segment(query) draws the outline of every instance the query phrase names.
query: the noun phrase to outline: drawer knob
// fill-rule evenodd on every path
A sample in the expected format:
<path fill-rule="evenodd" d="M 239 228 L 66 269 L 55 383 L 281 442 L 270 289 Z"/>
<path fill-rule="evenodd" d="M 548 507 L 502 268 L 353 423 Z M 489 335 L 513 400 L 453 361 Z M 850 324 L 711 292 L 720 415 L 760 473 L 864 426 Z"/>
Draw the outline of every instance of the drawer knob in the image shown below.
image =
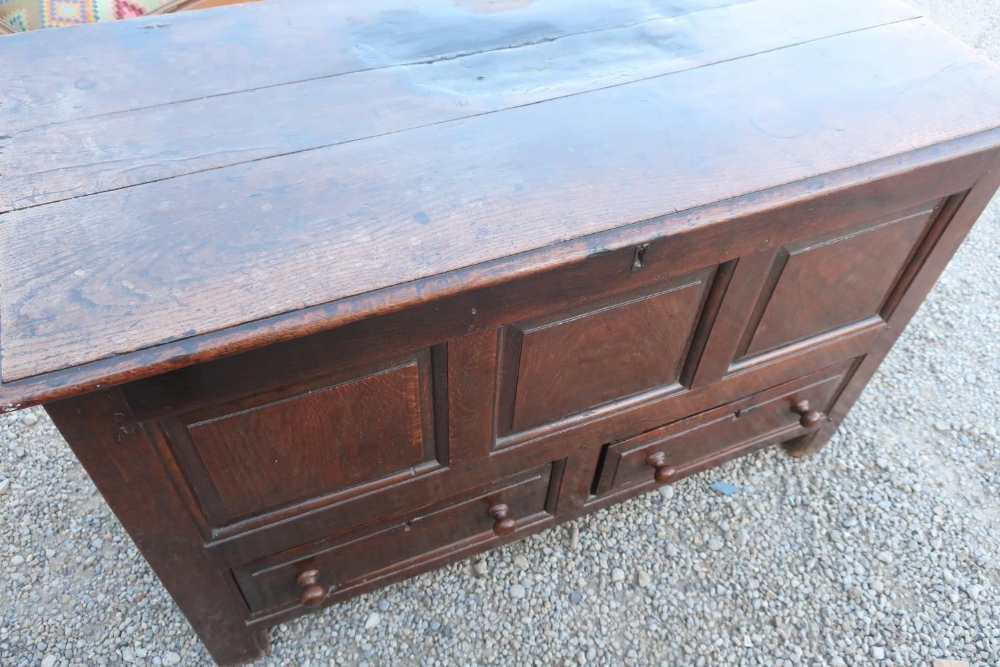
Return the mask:
<path fill-rule="evenodd" d="M 517 527 L 516 520 L 510 516 L 510 510 L 507 504 L 497 504 L 489 508 L 489 514 L 494 520 L 493 532 L 497 536 L 504 536 L 513 532 Z"/>
<path fill-rule="evenodd" d="M 655 469 L 654 480 L 660 484 L 672 482 L 678 472 L 675 468 L 667 464 L 664 452 L 656 452 L 647 457 L 646 463 Z"/>
<path fill-rule="evenodd" d="M 319 575 L 319 570 L 314 569 L 305 571 L 298 575 L 297 582 L 302 590 L 298 600 L 303 606 L 314 607 L 319 605 L 326 599 L 328 592 L 327 588 L 318 583 Z"/>
<path fill-rule="evenodd" d="M 804 428 L 813 428 L 826 419 L 823 413 L 811 408 L 808 400 L 803 399 L 795 403 L 792 407 L 792 411 L 800 416 L 799 424 Z"/>

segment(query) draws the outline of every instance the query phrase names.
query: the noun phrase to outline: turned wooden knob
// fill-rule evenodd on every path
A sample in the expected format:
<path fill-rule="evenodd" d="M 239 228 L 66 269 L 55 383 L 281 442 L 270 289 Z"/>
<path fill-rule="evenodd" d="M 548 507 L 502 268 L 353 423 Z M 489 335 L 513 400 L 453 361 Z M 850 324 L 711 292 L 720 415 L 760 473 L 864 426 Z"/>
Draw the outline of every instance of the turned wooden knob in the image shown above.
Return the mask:
<path fill-rule="evenodd" d="M 298 575 L 297 582 L 302 590 L 299 599 L 301 605 L 309 607 L 315 607 L 322 603 L 326 598 L 328 593 L 328 589 L 318 583 L 319 575 L 319 571 L 314 569 L 305 571 Z"/>
<path fill-rule="evenodd" d="M 657 483 L 663 484 L 672 482 L 677 473 L 676 469 L 666 463 L 666 455 L 661 452 L 657 452 L 647 457 L 646 463 L 655 469 L 654 478 Z"/>
<path fill-rule="evenodd" d="M 493 532 L 497 536 L 504 536 L 513 532 L 517 527 L 516 520 L 510 516 L 510 508 L 505 504 L 496 504 L 489 509 L 489 514 L 494 520 Z"/>
<path fill-rule="evenodd" d="M 799 424 L 804 428 L 812 428 L 824 421 L 825 417 L 823 413 L 810 408 L 809 400 L 801 400 L 792 405 L 792 411 L 800 416 Z"/>

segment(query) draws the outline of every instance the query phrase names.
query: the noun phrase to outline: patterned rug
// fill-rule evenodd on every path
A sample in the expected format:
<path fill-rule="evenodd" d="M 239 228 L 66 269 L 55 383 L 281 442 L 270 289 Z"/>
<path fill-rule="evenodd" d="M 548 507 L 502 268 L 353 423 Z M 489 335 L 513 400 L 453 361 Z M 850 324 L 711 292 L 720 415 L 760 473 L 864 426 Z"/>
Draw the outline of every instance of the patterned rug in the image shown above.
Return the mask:
<path fill-rule="evenodd" d="M 15 29 L 21 31 L 33 30 L 43 28 L 69 26 L 101 21 L 122 19 L 140 16 L 164 4 L 169 0 L 0 0 L 0 18 Z"/>

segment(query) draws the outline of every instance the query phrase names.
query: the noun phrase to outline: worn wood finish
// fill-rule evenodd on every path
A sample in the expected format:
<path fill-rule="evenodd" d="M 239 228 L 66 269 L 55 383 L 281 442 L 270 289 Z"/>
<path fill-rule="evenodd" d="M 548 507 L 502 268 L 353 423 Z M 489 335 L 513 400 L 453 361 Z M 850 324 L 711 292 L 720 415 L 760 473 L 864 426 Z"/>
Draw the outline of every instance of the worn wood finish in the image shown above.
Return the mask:
<path fill-rule="evenodd" d="M 760 190 L 776 182 L 803 178 L 914 149 L 913 137 L 892 131 L 901 124 L 921 127 L 920 144 L 932 144 L 994 127 L 1000 102 L 1000 72 L 921 21 L 907 21 L 655 78 L 477 117 L 103 193 L 4 214 L 4 226 L 11 232 L 0 249 L 2 380 L 8 382 L 346 297 L 447 272 L 662 214 Z M 739 178 L 721 178 L 737 141 L 746 155 Z M 392 238 L 418 248 L 419 252 L 396 256 L 381 251 Z M 937 100 L 940 90 L 959 90 L 969 98 Z M 339 202 L 336 216 L 319 203 L 329 196 Z M 769 100 L 781 95 L 784 112 L 776 116 Z M 840 115 L 859 119 L 843 128 L 831 120 Z M 80 240 L 70 246 L 60 242 L 67 233 Z M 483 142 L 490 135 L 508 137 L 505 142 Z M 284 172 L 304 175 L 291 181 L 279 178 Z M 553 200 L 550 192 L 580 193 Z"/>
<path fill-rule="evenodd" d="M 288 83 L 243 91 L 149 106 L 141 104 L 111 124 L 106 113 L 44 125 L 10 137 L 12 150 L 21 142 L 53 147 L 8 161 L 0 154 L 0 170 L 9 186 L 0 209 L 25 207 L 269 157 L 293 153 L 479 115 L 676 72 L 866 28 L 919 18 L 915 11 L 901 4 L 842 0 L 815 0 L 807 4 L 778 0 L 760 0 L 755 3 L 715 3 L 674 17 L 667 7 L 636 23 L 594 3 L 580 8 L 596 21 L 581 34 L 560 13 L 549 19 L 537 41 L 528 42 L 523 35 L 499 37 L 494 49 L 486 42 L 457 53 L 439 38 L 425 43 L 397 16 L 380 32 L 377 20 L 369 29 L 347 29 L 343 43 L 360 58 L 356 69 L 298 81 L 295 70 L 302 59 L 290 57 L 284 62 Z M 438 13 L 427 2 L 404 11 L 418 27 L 421 13 Z M 294 132 L 289 132 L 286 108 L 298 108 Z M 525 67 L 538 60 L 548 63 L 544 74 Z M 590 52 L 589 67 L 580 67 L 578 53 Z M 398 52 L 392 59 L 377 51 L 378 46 Z M 329 44 L 315 58 L 331 58 Z M 226 127 L 217 126 L 218 117 L 232 119 Z M 599 28 L 602 13 L 611 24 Z M 329 123 L 330 115 L 339 113 L 338 123 Z M 320 22 L 327 10 L 318 8 Z M 444 94 L 428 95 L 428 89 Z"/>
<path fill-rule="evenodd" d="M 795 455 L 816 450 L 837 426 L 1000 182 L 1000 71 L 894 0 L 694 0 L 579 4 L 561 0 L 520 3 L 300 2 L 227 7 L 11 38 L 0 52 L 0 65 L 9 72 L 0 100 L 0 404 L 4 411 L 43 402 L 121 521 L 219 663 L 235 663 L 261 654 L 267 626 L 547 527 L 782 440 Z M 128 76 L 154 67 L 160 79 Z"/>

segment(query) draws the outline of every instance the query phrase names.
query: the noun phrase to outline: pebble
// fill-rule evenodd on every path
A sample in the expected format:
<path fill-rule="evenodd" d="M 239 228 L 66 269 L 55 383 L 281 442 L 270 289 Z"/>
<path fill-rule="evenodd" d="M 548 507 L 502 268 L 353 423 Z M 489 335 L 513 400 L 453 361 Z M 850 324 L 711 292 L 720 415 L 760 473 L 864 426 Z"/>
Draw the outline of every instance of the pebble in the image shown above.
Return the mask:
<path fill-rule="evenodd" d="M 612 569 L 611 578 L 613 582 L 621 582 L 625 580 L 626 576 L 624 570 L 616 567 Z"/>
<path fill-rule="evenodd" d="M 57 662 L 57 657 L 54 655 L 48 655 L 43 658 L 41 663 L 41 667 L 54 667 Z"/>
<path fill-rule="evenodd" d="M 11 565 L 16 567 L 23 564 L 27 561 L 23 556 L 19 555 L 14 555 L 10 560 Z"/>
<path fill-rule="evenodd" d="M 524 556 L 519 554 L 514 559 L 514 563 L 515 567 L 523 570 L 528 569 L 529 565 L 528 559 Z"/>
<path fill-rule="evenodd" d="M 892 563 L 895 558 L 893 553 L 888 551 L 881 551 L 876 557 L 881 561 L 887 563 Z"/>
<path fill-rule="evenodd" d="M 487 576 L 489 572 L 489 568 L 487 562 L 484 560 L 478 560 L 473 567 L 473 569 L 475 574 L 481 577 Z"/>
<path fill-rule="evenodd" d="M 519 599 L 526 597 L 526 590 L 524 586 L 520 584 L 515 584 L 510 587 L 509 591 L 512 598 Z"/>
<path fill-rule="evenodd" d="M 2 479 L 0 482 L 0 495 L 5 495 L 8 490 L 10 486 L 10 479 Z"/>
<path fill-rule="evenodd" d="M 377 612 L 371 612 L 367 618 L 364 625 L 365 629 L 371 629 L 377 627 L 381 622 L 381 615 Z"/>
<path fill-rule="evenodd" d="M 649 574 L 644 570 L 640 569 L 637 573 L 637 582 L 640 587 L 644 588 L 648 587 L 652 583 Z"/>
<path fill-rule="evenodd" d="M 714 551 L 718 551 L 724 548 L 724 542 L 720 539 L 713 537 L 708 540 L 707 545 L 710 550 Z"/>
<path fill-rule="evenodd" d="M 181 661 L 181 656 L 177 653 L 173 651 L 168 651 L 162 656 L 161 660 L 163 667 L 170 667 L 179 664 Z"/>

